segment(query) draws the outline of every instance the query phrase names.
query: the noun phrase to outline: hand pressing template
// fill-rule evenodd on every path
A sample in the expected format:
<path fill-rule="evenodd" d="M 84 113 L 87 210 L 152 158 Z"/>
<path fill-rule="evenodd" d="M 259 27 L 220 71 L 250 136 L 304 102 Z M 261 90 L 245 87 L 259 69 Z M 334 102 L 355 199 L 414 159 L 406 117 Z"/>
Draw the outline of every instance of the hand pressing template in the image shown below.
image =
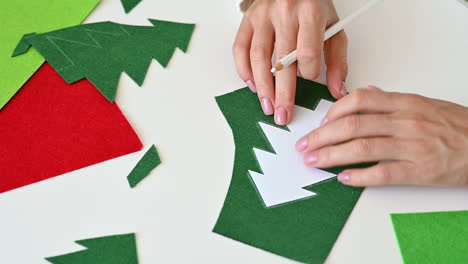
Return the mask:
<path fill-rule="evenodd" d="M 322 122 L 322 126 L 305 136 L 297 142 L 296 149 L 304 154 L 304 161 L 307 166 L 323 168 L 367 162 L 380 162 L 371 168 L 346 170 L 338 175 L 338 180 L 345 184 L 355 186 L 366 186 L 392 184 L 434 185 L 445 186 L 468 186 L 468 108 L 453 103 L 412 94 L 385 92 L 375 87 L 369 87 L 369 89 L 357 89 L 334 104 Z"/>

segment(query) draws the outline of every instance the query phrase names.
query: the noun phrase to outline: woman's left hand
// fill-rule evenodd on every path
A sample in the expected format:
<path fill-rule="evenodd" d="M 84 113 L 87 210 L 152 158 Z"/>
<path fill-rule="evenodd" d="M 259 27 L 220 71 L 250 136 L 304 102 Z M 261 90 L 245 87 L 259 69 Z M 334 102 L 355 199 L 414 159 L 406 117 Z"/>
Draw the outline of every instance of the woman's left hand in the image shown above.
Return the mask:
<path fill-rule="evenodd" d="M 384 92 L 377 88 L 371 87 L 367 89 L 359 89 L 342 98 L 332 106 L 321 126 L 307 135 L 297 142 L 296 149 L 304 154 L 304 161 L 307 166 L 322 168 L 361 163 L 381 161 L 377 165 L 367 168 L 346 170 L 338 175 L 338 180 L 345 184 L 353 186 L 366 186 L 392 184 L 436 185 L 455 186 L 468 186 L 468 108 L 463 106 L 448 102 L 411 94 Z"/>

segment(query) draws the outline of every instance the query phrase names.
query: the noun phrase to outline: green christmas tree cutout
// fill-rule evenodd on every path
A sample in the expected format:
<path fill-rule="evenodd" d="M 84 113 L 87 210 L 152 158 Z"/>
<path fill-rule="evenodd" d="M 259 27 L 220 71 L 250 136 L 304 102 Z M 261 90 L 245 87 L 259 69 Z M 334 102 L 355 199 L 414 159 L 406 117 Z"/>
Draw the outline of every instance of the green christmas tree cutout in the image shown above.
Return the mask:
<path fill-rule="evenodd" d="M 149 19 L 154 26 L 140 26 L 124 25 L 112 22 L 103 22 L 76 26 L 41 34 L 32 33 L 24 35 L 22 39 L 17 46 L 12 56 L 17 56 L 24 53 L 32 46 L 39 52 L 64 79 L 68 84 L 86 78 L 110 101 L 114 101 L 121 73 L 125 72 L 141 87 L 146 75 L 152 59 L 156 59 L 163 67 L 167 66 L 177 47 L 186 53 L 195 25 Z"/>
<path fill-rule="evenodd" d="M 298 261 L 306 263 L 323 263 L 327 257 L 362 192 L 363 188 L 355 188 L 343 185 L 334 178 L 304 188 L 318 194 L 314 197 L 266 208 L 248 172 L 249 170 L 262 173 L 262 169 L 257 160 L 253 148 L 261 149 L 271 153 L 275 151 L 260 127 L 259 122 L 278 127 L 275 123 L 272 116 L 265 116 L 258 102 L 257 96 L 245 88 L 215 98 L 232 131 L 235 145 L 235 157 L 231 183 L 222 209 L 213 231 L 217 233 L 267 251 Z M 296 105 L 314 110 L 321 99 L 335 101 L 328 91 L 326 86 L 299 78 L 297 84 Z M 349 167 L 338 167 L 325 170 L 332 173 L 336 174 Z M 355 167 L 370 166 L 367 164 L 353 166 Z"/>
<path fill-rule="evenodd" d="M 59 256 L 46 258 L 46 260 L 53 264 L 138 264 L 138 260 L 135 236 L 132 232 L 131 234 L 127 234 L 108 236 L 76 241 L 76 243 L 87 248 L 88 249 Z"/>

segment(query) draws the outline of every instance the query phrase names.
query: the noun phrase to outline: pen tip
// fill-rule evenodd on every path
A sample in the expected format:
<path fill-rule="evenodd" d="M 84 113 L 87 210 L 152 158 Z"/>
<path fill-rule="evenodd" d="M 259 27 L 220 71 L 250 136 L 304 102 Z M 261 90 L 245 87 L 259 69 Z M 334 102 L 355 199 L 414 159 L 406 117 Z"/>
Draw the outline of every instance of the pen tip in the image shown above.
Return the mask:
<path fill-rule="evenodd" d="M 276 68 L 272 68 L 271 71 L 273 73 L 274 73 L 278 70 Z"/>

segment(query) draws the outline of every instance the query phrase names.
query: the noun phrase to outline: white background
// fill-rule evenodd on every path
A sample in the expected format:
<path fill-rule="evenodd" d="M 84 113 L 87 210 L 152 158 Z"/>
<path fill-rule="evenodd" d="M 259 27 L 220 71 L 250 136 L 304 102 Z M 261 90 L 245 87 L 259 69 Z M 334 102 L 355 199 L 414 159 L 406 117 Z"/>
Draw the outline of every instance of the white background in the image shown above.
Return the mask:
<path fill-rule="evenodd" d="M 214 97 L 244 86 L 236 74 L 230 49 L 241 17 L 234 0 L 145 0 L 126 16 L 118 0 L 103 0 L 86 22 L 111 21 L 141 25 L 151 25 L 145 18 L 151 18 L 196 23 L 196 29 L 187 55 L 177 51 L 166 70 L 153 61 L 143 87 L 139 87 L 123 73 L 121 80 L 117 101 L 146 146 L 143 151 L 9 192 L 0 195 L 0 263 L 48 263 L 42 258 L 67 253 L 80 249 L 75 240 L 136 231 L 140 263 L 292 263 L 286 259 L 224 237 L 211 232 L 223 203 L 231 177 L 234 153 L 234 145 L 231 132 L 215 102 Z M 418 93 L 468 105 L 468 8 L 455 0 L 385 0 L 387 1 L 348 27 L 350 73 L 347 86 L 352 89 L 372 84 L 378 85 L 387 90 Z M 410 187 L 366 188 L 326 263 L 397 263 L 401 261 L 389 218 L 389 213 L 468 209 L 468 189 Z M 126 176 L 148 147 L 155 143 L 164 163 L 132 191 L 128 186 Z M 337 9 L 342 16 L 357 8 L 365 0 L 336 0 Z"/>

